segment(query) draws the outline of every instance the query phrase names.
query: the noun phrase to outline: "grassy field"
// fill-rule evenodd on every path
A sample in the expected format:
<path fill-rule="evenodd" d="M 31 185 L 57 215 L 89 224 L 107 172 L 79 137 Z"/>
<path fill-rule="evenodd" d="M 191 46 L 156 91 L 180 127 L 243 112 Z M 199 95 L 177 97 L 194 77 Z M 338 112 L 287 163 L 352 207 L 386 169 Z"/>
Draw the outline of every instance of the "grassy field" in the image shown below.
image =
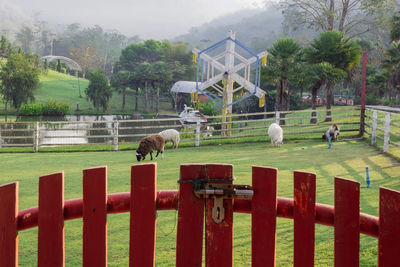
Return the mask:
<path fill-rule="evenodd" d="M 92 103 L 86 100 L 85 89 L 88 87 L 89 81 L 85 79 L 79 79 L 79 84 L 77 78 L 73 76 L 67 75 L 50 70 L 49 70 L 47 75 L 43 74 L 40 75 L 40 86 L 34 93 L 36 103 L 44 102 L 47 100 L 54 100 L 68 104 L 70 107 L 70 113 L 87 114 L 92 114 L 96 113 Z M 122 105 L 122 95 L 114 91 L 108 107 L 107 114 L 120 114 Z M 135 92 L 133 90 L 127 89 L 126 106 L 125 114 L 132 114 L 134 111 L 135 103 L 134 96 Z M 164 110 L 170 109 L 171 104 L 163 102 L 159 105 L 161 110 L 166 109 Z M 0 102 L 0 110 L 1 114 L 4 114 L 4 103 Z M 140 110 L 143 105 L 142 101 L 139 101 Z M 79 86 L 81 93 L 82 97 L 79 97 Z M 80 111 L 76 111 L 77 107 L 78 103 Z M 8 109 L 13 113 L 13 110 Z"/>
<path fill-rule="evenodd" d="M 378 215 L 378 189 L 380 185 L 400 191 L 400 166 L 399 162 L 383 154 L 363 141 L 343 141 L 333 143 L 332 149 L 328 150 L 327 143 L 315 140 L 289 140 L 280 148 L 274 148 L 267 142 L 244 143 L 194 147 L 183 147 L 176 150 L 166 150 L 164 160 L 158 160 L 158 190 L 179 188 L 176 182 L 179 177 L 179 166 L 183 163 L 226 163 L 233 164 L 237 184 L 249 184 L 251 180 L 251 165 L 271 166 L 278 168 L 278 195 L 284 197 L 293 197 L 293 170 L 302 170 L 317 173 L 317 203 L 333 204 L 333 177 L 337 175 L 361 182 L 361 212 Z M 108 193 L 128 192 L 130 188 L 130 166 L 136 163 L 134 151 L 113 152 L 36 153 L 34 153 L 2 153 L 0 164 L 0 184 L 16 181 L 20 181 L 20 209 L 25 209 L 37 205 L 38 176 L 60 171 L 65 171 L 65 199 L 82 197 L 82 170 L 89 167 L 108 165 Z M 108 217 L 108 251 L 109 266 L 128 266 L 129 232 L 129 214 L 123 214 L 113 214 Z M 175 266 L 176 220 L 176 211 L 160 211 L 158 213 L 156 266 Z M 249 266 L 251 257 L 250 223 L 251 219 L 248 214 L 234 214 L 234 266 Z M 82 228 L 82 219 L 65 222 L 66 248 L 66 266 L 81 266 L 82 246 L 81 234 Z M 292 266 L 293 222 L 286 219 L 277 219 L 277 266 Z M 333 229 L 326 226 L 316 225 L 316 266 L 333 266 Z M 21 266 L 36 266 L 37 228 L 20 232 L 19 240 L 20 246 L 19 258 Z M 376 266 L 377 239 L 361 235 L 360 266 Z M 365 188 L 365 166 L 369 166 L 372 188 Z"/>

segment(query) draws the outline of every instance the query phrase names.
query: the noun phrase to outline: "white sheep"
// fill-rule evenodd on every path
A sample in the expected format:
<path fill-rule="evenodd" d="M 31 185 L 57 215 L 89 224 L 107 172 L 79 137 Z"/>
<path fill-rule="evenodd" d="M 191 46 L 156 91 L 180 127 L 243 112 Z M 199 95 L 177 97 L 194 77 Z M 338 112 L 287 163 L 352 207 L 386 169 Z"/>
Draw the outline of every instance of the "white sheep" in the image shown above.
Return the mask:
<path fill-rule="evenodd" d="M 178 145 L 180 141 L 180 134 L 177 130 L 173 129 L 169 129 L 162 131 L 158 134 L 162 136 L 163 136 L 166 141 L 166 142 L 170 141 L 173 143 L 172 148 L 178 148 Z"/>
<path fill-rule="evenodd" d="M 269 126 L 268 131 L 268 136 L 269 136 L 271 140 L 271 144 L 279 147 L 282 145 L 283 139 L 283 131 L 281 127 L 278 124 L 274 123 L 273 123 Z"/>

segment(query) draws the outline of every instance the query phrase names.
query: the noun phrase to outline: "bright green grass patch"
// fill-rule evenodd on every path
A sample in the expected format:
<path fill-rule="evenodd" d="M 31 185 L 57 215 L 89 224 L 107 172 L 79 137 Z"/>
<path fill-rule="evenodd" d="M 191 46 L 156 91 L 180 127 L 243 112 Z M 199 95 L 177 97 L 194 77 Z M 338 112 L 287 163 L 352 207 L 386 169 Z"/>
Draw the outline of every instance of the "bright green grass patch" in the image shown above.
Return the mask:
<path fill-rule="evenodd" d="M 34 93 L 35 99 L 35 103 L 45 102 L 47 100 L 54 100 L 68 104 L 70 107 L 70 113 L 87 114 L 95 114 L 96 111 L 91 102 L 86 100 L 85 89 L 88 87 L 89 81 L 81 78 L 78 81 L 77 77 L 56 72 L 57 71 L 49 70 L 47 74 L 40 74 L 40 86 Z M 122 95 L 114 91 L 106 112 L 108 114 L 120 114 L 122 106 Z M 125 114 L 131 114 L 134 112 L 135 102 L 134 97 L 135 93 L 133 90 L 127 89 Z M 171 103 L 161 102 L 160 105 L 160 110 L 167 110 L 171 109 Z M 4 103 L 0 102 L 0 112 L 4 114 Z M 143 108 L 143 102 L 139 99 L 139 109 Z M 17 111 L 9 108 L 9 112 L 14 113 Z M 79 111 L 77 111 L 77 105 L 79 105 Z M 79 92 L 79 87 L 81 94 L 81 98 Z"/>
<path fill-rule="evenodd" d="M 363 141 L 354 141 L 334 142 L 332 149 L 327 149 L 327 144 L 319 140 L 289 140 L 280 148 L 272 147 L 268 142 L 229 144 L 195 147 L 181 147 L 176 150 L 166 149 L 164 160 L 158 159 L 157 190 L 178 189 L 179 167 L 181 163 L 226 163 L 233 164 L 237 184 L 251 184 L 251 165 L 271 166 L 278 168 L 278 195 L 284 197 L 293 197 L 293 170 L 314 171 L 317 175 L 317 202 L 333 205 L 333 189 L 334 175 L 361 182 L 361 212 L 378 215 L 379 185 L 400 191 L 400 181 L 395 160 L 386 156 Z M 125 192 L 130 191 L 130 165 L 137 164 L 134 151 L 120 151 L 114 152 L 38 153 L 2 153 L 0 184 L 16 181 L 20 182 L 20 210 L 38 205 L 38 176 L 61 171 L 65 172 L 65 199 L 80 198 L 82 194 L 82 170 L 89 167 L 108 165 L 108 193 Z M 112 214 L 108 216 L 109 266 L 128 266 L 129 234 L 129 214 L 123 214 Z M 176 229 L 176 211 L 158 211 L 156 266 L 175 266 Z M 251 217 L 246 214 L 234 214 L 234 266 L 249 266 L 251 261 Z M 293 224 L 291 220 L 279 218 L 277 222 L 277 266 L 292 266 L 293 242 Z M 82 219 L 65 222 L 66 242 L 66 261 L 68 266 L 80 266 L 82 262 Z M 326 226 L 316 225 L 316 266 L 333 266 L 333 229 Z M 36 266 L 37 228 L 20 232 L 19 243 L 20 255 L 19 259 L 21 266 Z M 377 239 L 361 235 L 361 266 L 376 266 L 377 248 Z M 372 188 L 365 188 L 365 166 L 369 166 Z"/>

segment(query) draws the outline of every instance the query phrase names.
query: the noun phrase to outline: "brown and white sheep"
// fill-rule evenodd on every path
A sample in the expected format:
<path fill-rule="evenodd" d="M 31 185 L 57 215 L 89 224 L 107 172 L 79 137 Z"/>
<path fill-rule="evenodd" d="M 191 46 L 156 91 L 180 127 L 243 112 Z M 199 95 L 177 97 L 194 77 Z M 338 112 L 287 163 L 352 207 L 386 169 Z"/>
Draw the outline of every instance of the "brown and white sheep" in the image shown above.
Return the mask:
<path fill-rule="evenodd" d="M 154 134 L 156 135 L 151 135 L 141 139 L 139 143 L 139 147 L 136 151 L 136 156 L 138 161 L 143 160 L 145 160 L 146 155 L 150 153 L 151 159 L 152 160 L 153 160 L 152 153 L 154 150 L 158 150 L 155 158 L 156 160 L 160 152 L 161 154 L 162 159 L 164 158 L 163 153 L 165 145 L 165 138 L 158 134 Z"/>
<path fill-rule="evenodd" d="M 327 140 L 329 135 L 331 140 L 337 140 L 340 132 L 340 129 L 338 125 L 336 124 L 332 124 L 330 127 L 322 136 L 323 139 Z"/>

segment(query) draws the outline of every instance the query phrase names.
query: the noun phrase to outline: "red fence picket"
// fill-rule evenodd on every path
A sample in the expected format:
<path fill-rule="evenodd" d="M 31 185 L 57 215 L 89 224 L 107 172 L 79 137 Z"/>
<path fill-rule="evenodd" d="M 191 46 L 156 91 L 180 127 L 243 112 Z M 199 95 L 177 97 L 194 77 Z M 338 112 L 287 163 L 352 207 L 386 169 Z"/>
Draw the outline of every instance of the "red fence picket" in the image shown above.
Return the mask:
<path fill-rule="evenodd" d="M 64 172 L 57 173 L 39 177 L 39 202 L 38 225 L 38 267 L 59 266 L 65 266 L 64 228 Z"/>
<path fill-rule="evenodd" d="M 176 245 L 176 267 L 197 266 L 202 266 L 202 250 L 204 214 L 204 201 L 196 197 L 193 193 L 195 181 L 198 181 L 205 178 L 207 173 L 205 165 L 197 164 L 182 164 L 180 168 L 180 182 L 178 206 L 177 244 Z"/>
<path fill-rule="evenodd" d="M 211 198 L 206 200 L 206 214 L 205 219 L 206 229 L 205 250 L 206 248 L 205 259 L 206 267 L 214 267 L 224 266 L 228 267 L 233 265 L 233 199 L 223 199 L 224 217 L 222 223 L 216 223 L 212 217 L 212 208 L 213 210 L 215 200 Z M 233 165 L 211 164 L 206 164 L 206 174 L 205 178 L 210 180 L 213 183 L 232 184 L 233 176 Z"/>
<path fill-rule="evenodd" d="M 314 262 L 315 224 L 316 177 L 314 174 L 304 172 L 294 171 L 294 209 L 293 213 L 294 225 L 294 266 L 306 267 L 309 266 L 314 266 Z"/>
<path fill-rule="evenodd" d="M 83 172 L 83 266 L 107 266 L 107 167 L 96 167 L 98 168 L 85 169 Z"/>
<path fill-rule="evenodd" d="M 145 164 L 133 166 L 131 168 L 131 191 L 130 214 L 130 241 L 129 266 L 133 267 L 134 266 L 155 266 L 155 260 L 156 228 L 156 203 L 157 193 L 156 186 L 157 166 L 154 162 L 149 164 Z"/>
<path fill-rule="evenodd" d="M 252 171 L 252 184 L 254 192 L 252 200 L 251 212 L 252 216 L 252 267 L 275 266 L 276 238 L 276 226 L 277 204 L 277 169 L 273 168 L 259 167 L 253 166 Z"/>
<path fill-rule="evenodd" d="M 7 184 L 0 186 L 0 260 L 0 266 L 18 266 L 18 236 L 17 227 L 18 205 L 18 181 L 13 183 Z"/>
<path fill-rule="evenodd" d="M 379 230 L 378 253 L 378 267 L 387 266 L 397 266 L 399 265 L 400 239 L 400 193 L 389 189 L 384 188 L 380 188 L 379 216 Z"/>
<path fill-rule="evenodd" d="M 57 173 L 40 177 L 39 182 L 39 206 L 18 212 L 18 182 L 0 186 L 0 266 L 18 266 L 18 231 L 38 226 L 38 266 L 64 266 L 64 220 L 83 218 L 83 266 L 107 266 L 107 213 L 130 212 L 130 229 L 129 258 L 130 266 L 155 266 L 156 220 L 156 210 L 178 209 L 178 220 L 176 254 L 176 266 L 202 266 L 203 246 L 203 237 L 205 241 L 205 266 L 232 266 L 233 211 L 252 214 L 252 229 L 248 231 L 252 236 L 252 266 L 275 266 L 276 228 L 276 217 L 290 218 L 294 219 L 294 266 L 314 266 L 314 237 L 315 223 L 333 226 L 335 233 L 334 261 L 336 266 L 359 266 L 359 237 L 361 233 L 378 238 L 378 266 L 397 266 L 397 257 L 400 250 L 400 192 L 380 188 L 379 218 L 359 212 L 360 185 L 356 182 L 340 178 L 335 178 L 335 207 L 315 203 L 316 185 L 316 178 L 314 174 L 295 171 L 294 176 L 294 199 L 277 197 L 277 169 L 264 167 L 253 167 L 252 177 L 254 194 L 252 200 L 228 199 L 223 200 L 224 218 L 221 223 L 216 223 L 212 217 L 213 197 L 205 200 L 195 196 L 194 189 L 206 182 L 215 183 L 232 183 L 233 173 L 233 166 L 222 164 L 181 164 L 180 185 L 179 191 L 156 191 L 157 164 L 133 165 L 131 171 L 131 193 L 107 194 L 107 167 L 101 167 L 83 170 L 83 199 L 64 200 L 64 173 Z M 204 235 L 204 222 L 206 227 Z"/>
<path fill-rule="evenodd" d="M 359 200 L 360 194 L 360 183 L 336 177 L 335 180 L 334 205 L 335 209 L 334 226 L 334 263 L 336 267 L 359 267 L 360 229 L 360 204 Z"/>

